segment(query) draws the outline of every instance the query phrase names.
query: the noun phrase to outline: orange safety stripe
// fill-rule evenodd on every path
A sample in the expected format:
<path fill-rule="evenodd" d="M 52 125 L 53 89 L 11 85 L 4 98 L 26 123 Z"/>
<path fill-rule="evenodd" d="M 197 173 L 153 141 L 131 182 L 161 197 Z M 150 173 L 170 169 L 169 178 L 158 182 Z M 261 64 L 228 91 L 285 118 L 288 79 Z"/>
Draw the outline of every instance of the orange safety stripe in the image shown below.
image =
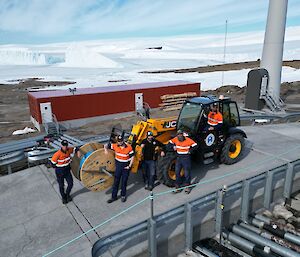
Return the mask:
<path fill-rule="evenodd" d="M 126 147 L 121 147 L 116 144 L 112 144 L 111 147 L 115 152 L 115 159 L 118 161 L 122 162 L 126 162 L 130 161 L 132 157 L 130 156 L 134 154 L 134 153 L 131 146 L 132 145 L 126 144 Z"/>
<path fill-rule="evenodd" d="M 175 145 L 177 154 L 188 154 L 191 147 L 194 147 L 198 144 L 196 142 L 191 139 L 187 137 L 185 137 L 185 140 L 181 142 L 179 141 L 177 137 L 176 137 L 169 141 Z"/>

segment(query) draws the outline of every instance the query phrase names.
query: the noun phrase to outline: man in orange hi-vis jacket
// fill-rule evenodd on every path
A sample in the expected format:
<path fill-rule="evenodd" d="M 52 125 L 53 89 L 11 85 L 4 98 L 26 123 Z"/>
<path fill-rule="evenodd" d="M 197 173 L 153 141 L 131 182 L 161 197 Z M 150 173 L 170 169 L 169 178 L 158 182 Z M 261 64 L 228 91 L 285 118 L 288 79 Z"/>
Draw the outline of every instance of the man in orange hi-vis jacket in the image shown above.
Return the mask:
<path fill-rule="evenodd" d="M 72 199 L 70 195 L 71 190 L 73 186 L 73 178 L 70 171 L 71 155 L 75 150 L 73 147 L 68 147 L 68 141 L 66 140 L 62 140 L 61 145 L 61 149 L 56 152 L 53 156 L 51 160 L 52 166 L 55 167 L 55 171 L 57 179 L 57 181 L 59 185 L 59 189 L 62 199 L 63 204 L 65 204 L 70 201 L 72 201 Z M 64 189 L 64 180 L 66 180 L 68 185 L 66 191 L 66 193 Z"/>
<path fill-rule="evenodd" d="M 219 130 L 223 124 L 223 118 L 222 114 L 218 111 L 218 105 L 217 103 L 213 103 L 210 111 L 207 117 L 208 121 L 207 119 L 208 126 L 208 130 Z"/>
<path fill-rule="evenodd" d="M 115 158 L 116 168 L 114 176 L 114 183 L 112 189 L 112 196 L 107 202 L 107 203 L 111 203 L 117 200 L 117 196 L 119 188 L 120 180 L 121 182 L 121 201 L 124 202 L 126 201 L 127 197 L 126 195 L 127 183 L 130 172 L 134 159 L 134 152 L 130 144 L 125 143 L 124 139 L 122 136 L 118 136 L 117 139 L 117 143 L 107 144 L 104 148 L 106 153 L 108 148 L 112 149 L 115 153 Z"/>
<path fill-rule="evenodd" d="M 189 186 L 191 183 L 191 153 L 196 149 L 197 145 L 197 143 L 188 137 L 184 135 L 183 131 L 182 130 L 178 130 L 177 132 L 177 136 L 169 141 L 171 142 L 169 143 L 173 144 L 174 149 L 177 153 L 177 157 L 175 169 L 176 175 L 176 182 L 175 186 L 177 190 L 181 186 L 182 182 L 185 186 Z M 184 171 L 184 181 L 183 182 L 180 175 L 181 169 L 185 170 Z M 185 188 L 185 193 L 189 194 L 191 190 L 191 188 Z M 176 193 L 181 192 L 178 190 L 174 191 L 174 193 Z"/>

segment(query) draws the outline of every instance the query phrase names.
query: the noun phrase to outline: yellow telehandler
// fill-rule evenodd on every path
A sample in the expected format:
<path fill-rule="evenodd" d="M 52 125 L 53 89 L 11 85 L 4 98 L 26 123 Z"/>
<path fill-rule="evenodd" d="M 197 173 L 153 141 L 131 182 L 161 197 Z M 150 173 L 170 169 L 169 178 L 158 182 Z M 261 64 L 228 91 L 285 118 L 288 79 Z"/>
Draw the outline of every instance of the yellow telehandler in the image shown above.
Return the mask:
<path fill-rule="evenodd" d="M 145 121 L 139 121 L 133 125 L 131 131 L 124 131 L 114 128 L 111 134 L 110 141 L 113 143 L 118 135 L 122 135 L 133 148 L 135 151 L 135 158 L 131 172 L 136 173 L 140 170 L 142 161 L 141 148 L 141 143 L 146 137 L 147 131 L 152 131 L 155 139 L 167 145 L 170 139 L 176 135 L 176 130 L 180 129 L 187 133 L 199 146 L 194 156 L 196 160 L 201 161 L 206 165 L 216 160 L 226 164 L 232 164 L 240 160 L 244 149 L 244 138 L 246 138 L 245 132 L 237 127 L 240 125 L 240 120 L 238 108 L 236 102 L 226 98 L 222 100 L 206 96 L 208 97 L 196 97 L 186 100 L 181 109 L 179 116 L 175 117 L 155 119 L 148 119 Z M 95 191 L 100 191 L 107 188 L 112 185 L 113 181 L 114 163 L 114 155 L 111 150 L 108 155 L 104 153 L 103 145 L 99 143 L 90 143 L 80 147 L 81 158 L 74 157 L 71 166 L 73 175 L 81 181 L 89 189 Z M 164 184 L 171 187 L 173 186 L 176 178 L 175 172 L 176 154 L 171 147 L 166 147 L 167 151 L 165 157 L 158 158 L 157 163 L 157 178 Z M 219 110 L 223 116 L 223 124 L 220 131 L 211 131 L 204 129 L 207 125 L 207 116 L 211 105 L 217 103 Z"/>

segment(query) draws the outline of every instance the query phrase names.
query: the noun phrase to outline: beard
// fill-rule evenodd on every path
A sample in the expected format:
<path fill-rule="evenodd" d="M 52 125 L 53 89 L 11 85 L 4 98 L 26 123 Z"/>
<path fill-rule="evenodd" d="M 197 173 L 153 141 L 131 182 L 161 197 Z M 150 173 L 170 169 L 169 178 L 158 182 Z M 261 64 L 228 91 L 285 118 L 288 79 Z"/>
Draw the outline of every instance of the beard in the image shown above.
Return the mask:
<path fill-rule="evenodd" d="M 178 140 L 181 142 L 183 142 L 185 139 L 185 137 L 183 136 L 178 136 Z"/>

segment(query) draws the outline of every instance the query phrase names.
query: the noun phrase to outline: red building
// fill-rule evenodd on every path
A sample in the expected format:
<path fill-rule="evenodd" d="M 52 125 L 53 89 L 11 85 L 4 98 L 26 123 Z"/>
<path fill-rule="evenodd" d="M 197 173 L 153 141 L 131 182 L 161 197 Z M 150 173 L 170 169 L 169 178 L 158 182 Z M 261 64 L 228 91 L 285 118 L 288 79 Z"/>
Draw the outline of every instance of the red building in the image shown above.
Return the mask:
<path fill-rule="evenodd" d="M 124 85 L 89 88 L 78 88 L 73 93 L 69 90 L 37 91 L 28 93 L 29 104 L 32 122 L 39 129 L 41 123 L 52 121 L 53 113 L 58 121 L 63 123 L 66 127 L 83 125 L 89 122 L 113 118 L 126 114 L 131 113 L 141 108 L 144 102 L 148 103 L 151 108 L 157 108 L 161 102 L 160 96 L 167 94 L 175 94 L 189 92 L 195 92 L 200 96 L 200 83 L 195 83 L 184 81 L 172 81 L 168 82 L 144 83 L 138 84 Z"/>

